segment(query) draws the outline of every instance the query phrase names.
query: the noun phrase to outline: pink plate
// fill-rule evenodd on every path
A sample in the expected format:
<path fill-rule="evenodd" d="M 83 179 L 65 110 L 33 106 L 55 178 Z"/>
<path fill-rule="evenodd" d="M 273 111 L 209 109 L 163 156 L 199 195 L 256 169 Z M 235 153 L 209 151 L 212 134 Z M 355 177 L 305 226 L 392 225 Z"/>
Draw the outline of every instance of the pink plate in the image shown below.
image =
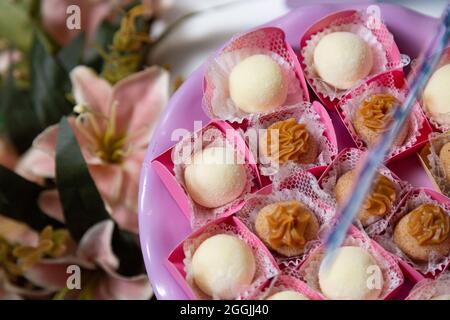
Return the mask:
<path fill-rule="evenodd" d="M 157 299 L 187 299 L 187 296 L 167 269 L 164 263 L 170 253 L 191 231 L 189 223 L 151 166 L 151 161 L 157 156 L 177 142 L 171 140 L 172 132 L 176 129 L 183 128 L 193 132 L 195 120 L 201 120 L 206 125 L 209 121 L 201 108 L 203 75 L 204 70 L 201 66 L 185 82 L 176 92 L 162 115 L 152 141 L 149 146 L 141 173 L 139 203 L 139 224 L 141 245 L 146 268 Z M 401 53 L 407 54 L 412 58 L 416 58 L 423 46 L 428 40 L 433 30 L 436 20 L 396 5 L 380 4 L 382 17 L 393 34 Z M 336 11 L 351 9 L 364 9 L 368 5 L 325 4 L 327 5 L 312 5 L 297 8 L 287 15 L 267 24 L 284 29 L 288 41 L 297 52 L 300 38 L 307 28 L 319 19 Z M 398 176 L 416 186 L 432 187 L 415 154 L 388 165 Z M 335 126 L 340 151 L 346 147 L 354 147 L 354 143 L 341 122 L 337 113 L 333 111 L 329 114 Z M 317 99 L 312 95 L 311 102 Z M 302 1 L 290 1 L 298 3 Z"/>

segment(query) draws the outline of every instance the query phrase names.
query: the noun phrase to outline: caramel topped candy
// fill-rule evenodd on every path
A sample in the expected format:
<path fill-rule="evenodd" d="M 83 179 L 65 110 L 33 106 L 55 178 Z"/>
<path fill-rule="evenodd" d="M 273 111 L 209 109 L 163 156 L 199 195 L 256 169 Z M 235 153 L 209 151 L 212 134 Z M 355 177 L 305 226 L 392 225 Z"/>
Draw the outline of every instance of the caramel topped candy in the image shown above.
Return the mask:
<path fill-rule="evenodd" d="M 450 142 L 447 142 L 441 149 L 439 155 L 440 160 L 442 164 L 442 168 L 446 179 L 450 184 Z"/>
<path fill-rule="evenodd" d="M 355 112 L 354 119 L 352 120 L 354 128 L 359 137 L 369 146 L 373 145 L 376 143 L 388 124 L 394 108 L 400 105 L 400 102 L 393 96 L 389 94 L 375 94 L 364 100 Z M 396 146 L 402 145 L 408 135 L 409 123 L 405 123 L 394 141 L 393 145 Z"/>
<path fill-rule="evenodd" d="M 430 204 L 423 204 L 410 213 L 410 217 L 408 223 L 408 233 L 415 238 L 420 245 L 426 245 L 439 244 L 445 241 L 449 235 L 449 216 L 438 206 Z"/>
<path fill-rule="evenodd" d="M 313 213 L 308 208 L 298 201 L 292 201 L 276 202 L 265 207 L 260 210 L 255 222 L 255 228 L 258 235 L 271 249 L 283 255 L 288 256 L 298 255 L 304 252 L 304 249 L 307 242 L 316 238 L 319 226 L 317 219 Z"/>
<path fill-rule="evenodd" d="M 272 213 L 267 216 L 268 223 L 270 228 L 269 241 L 272 247 L 277 248 L 287 245 L 288 246 L 296 245 L 300 246 L 304 246 L 306 242 L 305 235 L 305 231 L 311 219 L 311 213 L 304 208 L 300 207 L 299 203 L 295 201 L 281 203 L 277 205 Z"/>
<path fill-rule="evenodd" d="M 306 128 L 305 124 L 299 124 L 293 117 L 286 120 L 277 122 L 268 127 L 265 141 L 266 145 L 262 147 L 265 154 L 282 164 L 292 160 L 300 163 L 311 163 L 316 159 L 318 147 L 316 142 Z"/>
<path fill-rule="evenodd" d="M 399 102 L 396 98 L 391 95 L 387 94 L 377 94 L 363 101 L 361 106 L 358 111 L 364 120 L 365 127 L 372 129 L 374 131 L 383 131 L 385 127 L 393 108 L 399 104 Z"/>
<path fill-rule="evenodd" d="M 390 210 L 394 201 L 395 201 L 397 197 L 397 193 L 393 184 L 389 179 L 382 175 L 379 175 L 378 179 L 372 192 L 365 204 L 364 208 L 370 215 L 382 217 L 386 215 Z"/>
<path fill-rule="evenodd" d="M 419 262 L 425 262 L 429 261 L 431 257 L 441 257 L 450 255 L 450 247 L 449 226 L 450 220 L 449 213 L 437 205 L 425 203 L 419 206 L 401 218 L 395 227 L 394 234 L 394 241 L 401 250 L 410 258 Z"/>

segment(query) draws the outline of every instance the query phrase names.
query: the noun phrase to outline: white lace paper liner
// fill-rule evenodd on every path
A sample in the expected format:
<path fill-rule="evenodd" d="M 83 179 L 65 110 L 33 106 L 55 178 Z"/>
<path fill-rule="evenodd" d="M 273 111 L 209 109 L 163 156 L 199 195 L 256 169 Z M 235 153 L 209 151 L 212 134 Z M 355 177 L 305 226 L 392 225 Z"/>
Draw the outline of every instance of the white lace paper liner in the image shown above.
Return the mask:
<path fill-rule="evenodd" d="M 247 184 L 241 196 L 231 202 L 216 208 L 206 208 L 194 202 L 186 190 L 184 176 L 185 164 L 193 154 L 202 150 L 208 147 L 223 147 L 232 148 L 240 153 L 240 158 L 244 160 L 244 155 L 226 138 L 224 133 L 212 125 L 203 129 L 198 132 L 190 133 L 174 146 L 172 153 L 172 158 L 174 165 L 174 171 L 176 179 L 184 189 L 185 193 L 188 198 L 191 211 L 191 227 L 195 230 L 225 215 L 240 204 L 246 194 L 250 193 L 255 184 L 255 173 L 249 164 L 245 164 L 247 179 Z"/>
<path fill-rule="evenodd" d="M 407 300 L 429 300 L 436 296 L 445 295 L 450 295 L 450 273 L 447 272 L 441 275 L 436 279 L 425 279 L 416 284 L 406 299 Z"/>
<path fill-rule="evenodd" d="M 328 139 L 324 134 L 326 129 L 323 123 L 320 122 L 320 117 L 309 102 L 302 102 L 265 115 L 259 115 L 252 118 L 246 132 L 251 132 L 258 137 L 258 142 L 256 146 L 249 143 L 249 147 L 253 154 L 258 156 L 258 160 L 260 174 L 267 176 L 272 176 L 278 172 L 280 167 L 287 166 L 292 170 L 299 168 L 306 170 L 313 168 L 330 164 L 333 156 L 337 154 L 337 148 Z M 308 131 L 312 136 L 318 145 L 319 152 L 315 162 L 308 164 L 301 164 L 294 161 L 289 161 L 284 164 L 280 164 L 264 153 L 260 148 L 260 139 L 264 139 L 266 130 L 271 124 L 288 119 L 295 118 L 298 123 L 305 124 Z"/>
<path fill-rule="evenodd" d="M 284 291 L 294 291 L 299 293 L 305 296 L 310 300 L 318 300 L 323 298 L 316 293 L 305 283 L 299 279 L 288 275 L 281 274 L 271 280 L 268 286 L 265 287 L 256 291 L 251 297 L 252 300 L 265 300 L 271 296 L 279 292 Z"/>
<path fill-rule="evenodd" d="M 358 35 L 369 44 L 373 55 L 373 66 L 371 71 L 367 78 L 376 74 L 380 73 L 389 69 L 387 54 L 382 45 L 375 36 L 364 24 L 364 20 L 360 20 L 353 23 L 333 25 L 313 35 L 306 43 L 301 52 L 304 59 L 303 61 L 305 77 L 309 79 L 312 87 L 324 97 L 328 97 L 331 101 L 342 98 L 348 90 L 343 90 L 335 88 L 321 79 L 314 66 L 314 52 L 320 40 L 325 36 L 334 32 L 350 32 Z M 362 79 L 353 86 L 355 87 L 363 83 L 364 79 Z"/>
<path fill-rule="evenodd" d="M 359 149 L 351 148 L 337 158 L 335 160 L 331 165 L 326 173 L 321 177 L 321 185 L 324 191 L 332 197 L 336 201 L 334 189 L 339 178 L 347 172 L 356 169 L 359 161 L 363 154 Z M 390 212 L 382 218 L 374 217 L 372 221 L 369 221 L 369 225 L 365 228 L 365 232 L 371 235 L 379 234 L 386 229 L 389 219 L 395 212 L 404 196 L 411 190 L 412 186 L 407 182 L 397 179 L 387 167 L 381 166 L 378 172 L 390 180 L 394 184 L 397 194 L 397 198 L 393 203 Z"/>
<path fill-rule="evenodd" d="M 394 229 L 398 221 L 404 216 L 419 206 L 424 203 L 433 204 L 439 206 L 450 215 L 450 206 L 438 202 L 432 199 L 425 192 L 421 191 L 417 193 L 411 193 L 404 201 L 395 213 L 391 216 L 384 234 L 373 236 L 374 240 L 378 242 L 382 246 L 391 253 L 405 261 L 423 274 L 427 274 L 429 273 L 434 276 L 438 272 L 442 271 L 447 266 L 450 261 L 450 256 L 444 257 L 440 257 L 436 255 L 432 255 L 428 263 L 417 263 L 410 259 L 395 243 L 393 239 Z"/>
<path fill-rule="evenodd" d="M 442 148 L 445 144 L 450 142 L 450 130 L 449 132 L 438 134 L 440 133 L 432 133 L 429 140 L 430 146 L 430 153 L 427 157 L 430 165 L 430 171 L 433 177 L 441 192 L 448 197 L 450 197 L 450 181 L 448 181 L 445 175 L 443 164 L 439 156 L 440 152 Z"/>
<path fill-rule="evenodd" d="M 259 195 L 255 194 L 249 195 L 243 208 L 239 210 L 236 216 L 245 224 L 250 231 L 256 234 L 255 225 L 256 218 L 260 210 L 266 206 L 278 202 L 296 200 L 305 205 L 316 217 L 320 226 L 317 239 L 319 239 L 324 228 L 331 220 L 335 213 L 334 207 L 330 206 L 320 206 L 320 203 L 330 203 L 329 197 L 319 188 L 314 176 L 305 172 L 305 174 L 298 183 L 299 188 L 276 190 L 269 195 Z M 307 241 L 305 246 L 305 250 L 302 255 L 291 257 L 286 257 L 272 250 L 273 256 L 278 264 L 287 264 L 290 260 L 295 260 L 299 262 L 303 261 L 309 251 L 317 245 L 318 240 Z"/>
<path fill-rule="evenodd" d="M 288 85 L 288 93 L 285 101 L 281 107 L 298 103 L 304 100 L 303 91 L 302 93 L 300 81 L 296 78 L 296 74 L 289 63 L 276 53 L 262 48 L 253 47 L 226 52 L 222 53 L 217 57 L 211 60 L 207 68 L 206 75 L 209 83 L 214 86 L 211 101 L 210 111 L 205 100 L 203 106 L 206 113 L 215 118 L 241 123 L 252 115 L 243 111 L 236 106 L 230 97 L 228 79 L 233 67 L 246 58 L 256 54 L 263 54 L 269 56 L 279 64 L 282 70 L 284 77 L 287 81 Z"/>
<path fill-rule="evenodd" d="M 343 246 L 356 246 L 361 248 L 368 252 L 372 256 L 376 263 L 380 267 L 383 277 L 383 287 L 378 299 L 380 300 L 384 299 L 398 287 L 403 283 L 403 276 L 394 259 L 389 256 L 383 254 L 372 245 L 371 239 L 361 233 L 361 237 L 357 237 L 349 235 L 344 242 Z M 324 254 L 324 247 L 320 247 L 313 251 L 310 256 L 300 268 L 298 273 L 303 280 L 314 290 L 321 293 L 318 275 L 320 267 Z"/>
<path fill-rule="evenodd" d="M 404 101 L 407 95 L 406 90 L 400 90 L 394 87 L 392 76 L 388 81 L 392 82 L 388 85 L 382 85 L 375 82 L 368 84 L 364 84 L 359 90 L 355 91 L 352 97 L 342 102 L 341 106 L 343 117 L 343 121 L 353 139 L 356 143 L 357 147 L 363 150 L 367 149 L 365 143 L 358 135 L 354 127 L 353 122 L 356 117 L 356 113 L 363 101 L 376 94 L 389 94 L 395 97 L 399 101 Z M 390 158 L 403 152 L 415 145 L 418 137 L 423 126 L 423 115 L 420 106 L 417 102 L 408 118 L 408 133 L 405 139 L 401 145 L 394 146 L 386 158 Z"/>
<path fill-rule="evenodd" d="M 242 288 L 235 300 L 245 299 L 253 292 L 264 284 L 267 280 L 272 278 L 279 274 L 279 271 L 276 266 L 272 263 L 270 258 L 264 251 L 259 249 L 262 245 L 253 237 L 248 235 L 248 231 L 239 229 L 235 226 L 223 222 L 219 224 L 214 224 L 208 227 L 198 236 L 194 238 L 189 238 L 184 242 L 183 247 L 185 257 L 183 261 L 186 274 L 186 280 L 189 285 L 197 297 L 202 300 L 207 300 L 212 299 L 217 300 L 218 296 L 210 297 L 201 291 L 196 285 L 194 281 L 191 266 L 193 255 L 202 242 L 211 237 L 218 234 L 224 234 L 236 236 L 247 243 L 251 248 L 255 258 L 256 265 L 256 269 L 253 281 L 250 285 Z"/>

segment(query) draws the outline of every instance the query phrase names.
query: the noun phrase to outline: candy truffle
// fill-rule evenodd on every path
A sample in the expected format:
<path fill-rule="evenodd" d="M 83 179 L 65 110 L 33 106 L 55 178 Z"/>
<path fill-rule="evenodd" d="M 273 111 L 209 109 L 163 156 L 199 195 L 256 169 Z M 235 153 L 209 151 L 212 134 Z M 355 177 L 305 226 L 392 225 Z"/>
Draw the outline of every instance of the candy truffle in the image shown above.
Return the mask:
<path fill-rule="evenodd" d="M 369 253 L 358 247 L 347 246 L 337 250 L 336 255 L 333 262 L 328 265 L 322 264 L 319 271 L 319 284 L 322 292 L 327 298 L 337 300 L 370 300 L 377 299 L 380 295 L 383 283 L 383 279 L 376 279 L 372 283 L 368 277 L 373 277 L 378 274 L 370 270 L 378 265 Z M 381 272 L 378 273 L 381 278 Z"/>
<path fill-rule="evenodd" d="M 305 246 L 308 241 L 316 239 L 319 228 L 319 224 L 315 215 L 304 205 L 296 200 L 291 201 L 277 202 L 266 206 L 260 210 L 255 220 L 255 228 L 258 235 L 267 246 L 274 251 L 282 255 L 289 257 L 299 255 L 304 252 Z"/>
<path fill-rule="evenodd" d="M 449 125 L 450 123 L 450 64 L 448 64 L 443 66 L 436 70 L 430 79 L 424 91 L 423 96 L 423 102 L 424 106 L 432 116 L 434 120 L 438 123 L 442 125 Z"/>
<path fill-rule="evenodd" d="M 305 124 L 299 124 L 293 117 L 286 120 L 276 122 L 268 127 L 264 137 L 261 141 L 261 147 L 263 152 L 274 160 L 281 164 L 287 163 L 289 161 L 294 161 L 298 163 L 305 164 L 313 163 L 317 158 L 319 151 L 319 146 L 315 139 L 306 128 Z"/>
<path fill-rule="evenodd" d="M 401 250 L 409 257 L 413 260 L 420 262 L 427 262 L 430 258 L 432 254 L 439 256 L 446 256 L 450 254 L 450 248 L 449 225 L 450 221 L 449 214 L 444 211 L 441 207 L 433 204 L 422 204 L 401 218 L 395 227 L 394 234 L 394 241 Z"/>
<path fill-rule="evenodd" d="M 267 298 L 266 300 L 309 300 L 306 296 L 302 294 L 295 291 L 289 290 L 285 290 L 287 291 L 281 291 L 274 294 Z"/>
<path fill-rule="evenodd" d="M 450 142 L 447 142 L 441 149 L 439 155 L 440 160 L 442 165 L 442 169 L 446 178 L 446 179 L 450 184 Z"/>
<path fill-rule="evenodd" d="M 242 288 L 252 283 L 255 274 L 256 266 L 255 259 L 251 249 L 244 241 L 233 235 L 219 234 L 207 239 L 198 247 L 193 256 L 192 261 L 192 272 L 194 281 L 200 290 L 209 296 L 214 298 L 225 299 L 231 299 L 236 298 Z"/>
<path fill-rule="evenodd" d="M 370 74 L 373 64 L 373 56 L 370 46 L 359 36 L 350 32 L 335 32 L 327 35 L 322 38 L 317 45 L 314 51 L 314 65 L 317 72 L 321 79 L 335 88 L 345 90 L 350 88 L 355 85 L 358 81 L 366 77 Z"/>
<path fill-rule="evenodd" d="M 237 163 L 236 153 L 229 147 L 210 147 L 194 155 L 190 164 L 186 166 L 184 173 L 185 186 L 193 201 L 202 206 L 209 208 L 215 208 L 226 204 L 238 198 L 243 192 L 246 186 L 247 180 L 245 165 Z"/>
<path fill-rule="evenodd" d="M 390 211 L 394 202 L 398 196 L 393 182 L 384 176 L 385 175 L 378 174 L 375 184 L 371 193 L 367 199 L 363 207 L 358 214 L 358 218 L 363 226 L 367 226 L 387 215 Z M 351 170 L 340 177 L 337 182 L 334 191 L 338 204 L 342 205 L 346 200 L 353 187 L 356 175 L 355 171 Z"/>
<path fill-rule="evenodd" d="M 432 297 L 431 300 L 450 300 L 450 294 L 446 294 L 448 295 L 440 295 Z"/>
<path fill-rule="evenodd" d="M 229 84 L 230 96 L 235 105 L 246 113 L 251 113 L 266 112 L 282 105 L 286 100 L 288 89 L 287 79 L 285 79 L 283 72 L 279 64 L 269 56 L 261 54 L 256 54 L 244 59 L 235 66 L 232 70 L 229 77 Z"/>
<path fill-rule="evenodd" d="M 356 112 L 353 120 L 353 124 L 356 132 L 361 139 L 369 146 L 374 145 L 378 140 L 381 134 L 385 131 L 395 107 L 399 107 L 401 103 L 393 96 L 388 94 L 376 94 L 371 96 L 363 101 Z M 402 144 L 406 138 L 408 133 L 409 124 L 407 122 L 402 128 L 400 132 L 395 139 L 393 143 L 394 146 L 398 146 Z"/>

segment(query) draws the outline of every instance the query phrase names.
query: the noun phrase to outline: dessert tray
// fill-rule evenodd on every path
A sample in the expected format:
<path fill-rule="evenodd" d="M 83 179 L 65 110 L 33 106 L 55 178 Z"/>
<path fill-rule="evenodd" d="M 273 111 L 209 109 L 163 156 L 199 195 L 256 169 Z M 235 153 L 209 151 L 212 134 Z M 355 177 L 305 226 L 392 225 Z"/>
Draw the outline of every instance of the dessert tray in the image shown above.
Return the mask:
<path fill-rule="evenodd" d="M 212 58 L 191 75 L 175 93 L 161 116 L 142 167 L 139 200 L 139 224 L 141 245 L 148 275 L 157 299 L 193 299 L 201 297 L 187 282 L 184 267 L 191 257 L 186 256 L 185 241 L 193 235 L 201 237 L 202 233 L 223 230 L 241 235 L 257 254 L 257 274 L 251 288 L 238 297 L 245 299 L 262 297 L 271 280 L 273 287 L 288 282 L 311 299 L 323 299 L 308 268 L 312 268 L 322 247 L 316 246 L 302 259 L 282 259 L 268 250 L 252 232 L 246 212 L 246 194 L 270 195 L 273 185 L 300 189 L 320 205 L 320 222 L 327 221 L 333 209 L 325 193 L 332 183 L 334 175 L 344 168 L 351 168 L 364 152 L 364 147 L 348 120 L 349 115 L 346 106 L 368 91 L 387 86 L 401 96 L 404 77 L 410 70 L 409 62 L 417 58 L 435 27 L 436 20 L 396 5 L 380 4 L 375 7 L 364 5 L 327 4 L 298 7 L 288 14 L 267 24 L 236 36 L 217 52 L 234 54 L 249 44 L 268 54 L 276 54 L 291 71 L 287 76 L 297 81 L 295 89 L 287 94 L 296 110 L 284 109 L 275 117 L 280 120 L 295 117 L 306 118 L 306 125 L 312 126 L 322 152 L 314 165 L 281 167 L 275 176 L 270 167 L 251 165 L 253 156 L 241 134 L 251 127 L 264 127 L 269 120 L 260 118 L 248 124 L 231 105 L 224 115 L 217 108 L 217 100 L 226 101 L 225 97 L 216 97 L 211 82 L 215 75 L 211 72 Z M 248 184 L 241 199 L 237 199 L 220 210 L 215 210 L 209 215 L 192 205 L 177 178 L 178 165 L 173 163 L 172 157 L 182 137 L 193 136 L 200 132 L 214 136 L 225 132 L 231 131 L 235 148 L 245 156 Z M 377 75 L 358 88 L 353 88 L 348 92 L 332 92 L 312 74 L 308 67 L 308 47 L 323 27 L 339 21 L 353 24 L 356 12 L 360 14 L 361 23 L 370 23 L 371 15 L 380 15 L 383 24 L 375 28 L 371 38 L 386 53 L 383 59 L 374 58 L 380 69 Z M 426 171 L 428 165 L 421 163 L 419 155 L 432 132 L 440 133 L 418 105 L 411 120 L 412 132 L 406 139 L 406 146 L 392 150 L 381 172 L 392 181 L 405 202 L 398 204 L 402 211 L 412 201 L 437 202 L 449 210 L 450 200 L 444 196 Z M 443 262 L 433 270 L 423 270 L 383 249 L 388 241 L 377 231 L 389 228 L 389 222 L 382 219 L 363 232 L 354 227 L 350 230 L 348 242 L 352 245 L 361 246 L 383 261 L 387 280 L 380 299 L 404 299 L 416 283 L 428 277 L 433 278 L 447 267 L 448 261 Z M 299 270 L 298 276 L 279 270 Z M 195 248 L 195 240 L 190 245 Z"/>

